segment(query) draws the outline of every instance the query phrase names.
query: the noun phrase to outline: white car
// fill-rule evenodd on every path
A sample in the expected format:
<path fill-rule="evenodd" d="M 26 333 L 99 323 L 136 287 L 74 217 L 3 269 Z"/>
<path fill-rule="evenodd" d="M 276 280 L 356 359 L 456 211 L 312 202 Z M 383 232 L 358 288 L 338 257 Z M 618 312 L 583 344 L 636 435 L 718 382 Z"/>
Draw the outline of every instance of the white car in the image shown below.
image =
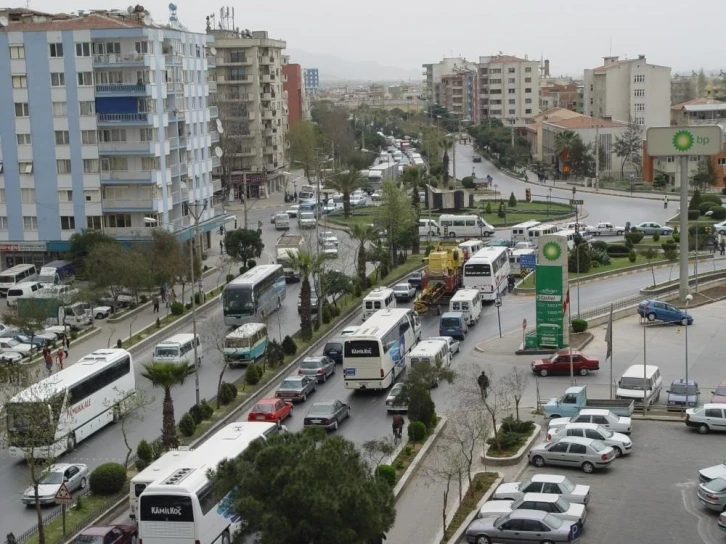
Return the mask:
<path fill-rule="evenodd" d="M 332 244 L 337 247 L 339 243 L 338 238 L 330 231 L 324 231 L 319 233 L 319 243 L 322 245 L 328 244 Z"/>
<path fill-rule="evenodd" d="M 700 482 L 705 483 L 709 482 L 716 478 L 726 478 L 726 462 L 702 469 L 699 472 L 699 478 Z"/>
<path fill-rule="evenodd" d="M 380 201 L 382 196 L 380 191 L 374 191 L 371 196 L 372 201 Z"/>
<path fill-rule="evenodd" d="M 610 235 L 615 236 L 624 234 L 625 230 L 623 226 L 616 226 L 611 223 L 607 222 L 599 222 L 594 228 L 593 234 L 596 236 L 605 236 Z"/>
<path fill-rule="evenodd" d="M 341 330 L 340 336 L 344 336 L 343 337 L 352 335 L 356 333 L 360 327 L 358 326 L 348 326 Z"/>
<path fill-rule="evenodd" d="M 0 353 L 0 363 L 15 364 L 21 362 L 24 358 L 23 354 L 17 352 L 11 351 L 4 351 Z"/>
<path fill-rule="evenodd" d="M 33 350 L 34 352 L 34 347 L 32 344 L 28 344 L 22 343 L 17 340 L 13 338 L 0 338 L 0 352 L 16 352 L 21 354 L 26 357 L 30 355 Z"/>
<path fill-rule="evenodd" d="M 568 501 L 568 502 L 587 505 L 591 497 L 590 486 L 584 485 L 576 485 L 568 478 L 562 475 L 550 474 L 535 474 L 528 479 L 518 482 L 510 482 L 501 484 L 495 491 L 491 498 L 494 500 L 504 500 L 508 499 L 515 500 L 520 498 L 527 493 L 544 493 L 560 495 Z"/>
<path fill-rule="evenodd" d="M 41 504 L 55 504 L 56 500 L 55 497 L 62 484 L 65 484 L 69 491 L 72 492 L 78 489 L 85 489 L 87 483 L 88 473 L 88 469 L 85 464 L 75 463 L 58 463 L 50 466 L 47 471 L 40 479 L 38 489 L 38 497 L 37 501 Z M 27 505 L 36 505 L 35 488 L 31 486 L 25 490 L 22 498 L 22 502 Z"/>
<path fill-rule="evenodd" d="M 582 409 L 577 416 L 570 418 L 559 418 L 551 419 L 549 423 L 549 429 L 553 430 L 571 423 L 594 423 L 602 426 L 611 431 L 626 434 L 631 434 L 632 422 L 631 417 L 620 417 L 608 410 L 602 409 Z"/>
<path fill-rule="evenodd" d="M 337 245 L 329 242 L 326 242 L 323 247 L 322 251 L 324 256 L 327 258 L 338 258 L 338 250 Z"/>
<path fill-rule="evenodd" d="M 588 225 L 584 223 L 572 222 L 568 223 L 564 225 L 564 230 L 575 230 L 581 235 L 586 237 L 594 235 L 595 227 Z"/>
<path fill-rule="evenodd" d="M 717 223 L 712 226 L 713 231 L 711 231 L 715 234 L 724 235 L 726 235 L 726 221 L 722 221 L 722 222 Z"/>
<path fill-rule="evenodd" d="M 391 389 L 388 395 L 385 403 L 386 405 L 386 409 L 388 413 L 395 412 L 405 412 L 409 409 L 401 403 L 397 402 L 397 400 L 403 388 L 403 382 L 395 383 Z"/>
<path fill-rule="evenodd" d="M 586 508 L 584 504 L 572 503 L 568 501 L 560 495 L 549 493 L 527 493 L 517 500 L 496 500 L 488 501 L 480 508 L 477 518 L 496 517 L 507 514 L 512 511 L 521 509 L 545 511 L 564 521 L 576 522 L 584 525 L 586 518 Z"/>
<path fill-rule="evenodd" d="M 409 301 L 414 299 L 416 295 L 416 288 L 412 286 L 406 282 L 396 284 L 393 288 L 394 296 L 397 301 Z"/>
<path fill-rule="evenodd" d="M 599 425 L 592 423 L 571 423 L 554 429 L 549 430 L 546 436 L 546 440 L 556 442 L 566 436 L 575 436 L 596 439 L 611 447 L 615 450 L 616 456 L 626 455 L 632 453 L 632 441 L 624 434 L 611 431 Z"/>
<path fill-rule="evenodd" d="M 428 340 L 442 340 L 447 342 L 450 352 L 452 356 L 459 352 L 460 346 L 460 341 L 450 336 L 437 336 L 435 337 L 429 337 Z"/>
<path fill-rule="evenodd" d="M 299 205 L 293 205 L 284 212 L 287 213 L 290 218 L 297 218 L 298 215 Z"/>
<path fill-rule="evenodd" d="M 317 220 L 314 213 L 310 212 L 303 212 L 299 214 L 298 222 L 300 228 L 315 228 L 317 224 Z"/>
<path fill-rule="evenodd" d="M 363 196 L 359 197 L 355 197 L 351 196 L 350 201 L 350 206 L 352 207 L 356 207 L 363 206 L 365 205 L 367 201 L 366 197 Z"/>

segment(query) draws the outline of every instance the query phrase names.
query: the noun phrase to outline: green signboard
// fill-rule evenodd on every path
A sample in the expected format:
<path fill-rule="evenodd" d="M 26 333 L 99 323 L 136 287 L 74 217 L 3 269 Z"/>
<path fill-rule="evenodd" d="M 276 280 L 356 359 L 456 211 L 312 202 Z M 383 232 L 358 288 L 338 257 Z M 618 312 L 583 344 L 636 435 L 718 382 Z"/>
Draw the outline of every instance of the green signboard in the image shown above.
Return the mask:
<path fill-rule="evenodd" d="M 564 300 L 563 283 L 563 266 L 536 265 L 536 309 L 537 331 L 537 342 L 540 347 L 554 347 L 559 348 L 564 346 L 563 330 L 565 326 L 563 307 Z"/>

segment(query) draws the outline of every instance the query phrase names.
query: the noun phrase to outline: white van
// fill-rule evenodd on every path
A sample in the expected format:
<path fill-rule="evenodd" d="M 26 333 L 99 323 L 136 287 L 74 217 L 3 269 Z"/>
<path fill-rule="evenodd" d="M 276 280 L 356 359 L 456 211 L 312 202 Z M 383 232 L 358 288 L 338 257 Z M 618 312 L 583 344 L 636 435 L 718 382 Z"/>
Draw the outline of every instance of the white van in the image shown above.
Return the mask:
<path fill-rule="evenodd" d="M 194 348 L 195 342 L 197 347 L 197 365 L 201 365 L 202 353 L 201 341 L 199 335 L 186 333 L 182 334 L 178 334 L 162 342 L 155 347 L 151 362 L 166 362 L 181 363 L 183 362 L 192 363 L 194 359 Z"/>
<path fill-rule="evenodd" d="M 447 368 L 451 366 L 451 355 L 448 344 L 445 340 L 427 340 L 421 341 L 413 347 L 406 357 L 407 363 L 412 369 L 419 365 L 427 364 L 432 367 Z M 431 386 L 437 386 L 439 383 L 437 379 Z"/>
<path fill-rule="evenodd" d="M 419 236 L 428 236 L 430 233 L 431 237 L 440 235 L 440 227 L 438 223 L 434 220 L 428 219 L 419 219 L 419 224 L 418 228 L 419 232 Z"/>
<path fill-rule="evenodd" d="M 565 230 L 559 230 L 552 234 L 566 238 L 567 242 L 567 246 L 570 251 L 574 250 L 575 246 L 575 237 L 578 233 L 573 229 L 569 229 Z"/>
<path fill-rule="evenodd" d="M 484 248 L 485 246 L 484 242 L 480 240 L 468 240 L 457 245 L 461 250 L 463 254 L 463 261 L 465 262 L 471 258 L 476 252 Z"/>
<path fill-rule="evenodd" d="M 444 214 L 439 217 L 439 224 L 442 231 L 442 236 L 451 238 L 460 237 L 470 237 L 493 236 L 496 231 L 493 227 L 480 217 L 476 215 L 462 215 Z"/>
<path fill-rule="evenodd" d="M 37 271 L 35 265 L 31 264 L 20 264 L 1 272 L 0 273 L 0 296 L 6 296 L 9 288 L 18 283 L 35 280 L 37 279 Z"/>
<path fill-rule="evenodd" d="M 387 288 L 382 288 L 380 287 L 375 289 L 364 298 L 362 304 L 362 317 L 364 321 L 376 312 L 380 310 L 396 308 L 397 307 L 393 289 Z"/>
<path fill-rule="evenodd" d="M 521 264 L 521 260 L 522 256 L 533 256 L 536 263 L 536 250 L 527 248 L 528 249 L 515 249 L 509 253 L 510 269 L 510 274 L 515 275 L 521 275 L 522 269 Z"/>
<path fill-rule="evenodd" d="M 535 227 L 541 224 L 539 221 L 531 220 L 513 226 L 512 229 L 511 241 L 514 243 L 521 242 L 527 242 L 528 238 L 527 233 L 528 229 Z"/>
<path fill-rule="evenodd" d="M 276 230 L 288 230 L 290 227 L 290 216 L 286 213 L 279 213 L 275 215 L 274 221 Z"/>
<path fill-rule="evenodd" d="M 7 306 L 13 307 L 17 305 L 17 299 L 21 297 L 30 297 L 35 296 L 41 289 L 41 284 L 37 281 L 29 281 L 16 284 L 7 291 Z"/>
<path fill-rule="evenodd" d="M 618 382 L 618 387 L 616 393 L 616 398 L 621 399 L 634 400 L 636 406 L 642 406 L 644 399 L 648 406 L 659 401 L 660 394 L 662 389 L 662 377 L 658 366 L 652 365 L 643 365 L 637 364 L 629 367 L 623 374 Z"/>
<path fill-rule="evenodd" d="M 554 234 L 558 232 L 558 228 L 556 225 L 546 224 L 541 224 L 527 229 L 526 233 L 527 239 L 525 240 L 532 243 L 534 247 L 538 247 L 540 237 L 546 235 Z"/>
<path fill-rule="evenodd" d="M 449 312 L 459 312 L 463 313 L 469 326 L 474 325 L 479 319 L 482 309 L 482 301 L 480 293 L 478 289 L 459 289 L 453 296 L 450 301 Z"/>

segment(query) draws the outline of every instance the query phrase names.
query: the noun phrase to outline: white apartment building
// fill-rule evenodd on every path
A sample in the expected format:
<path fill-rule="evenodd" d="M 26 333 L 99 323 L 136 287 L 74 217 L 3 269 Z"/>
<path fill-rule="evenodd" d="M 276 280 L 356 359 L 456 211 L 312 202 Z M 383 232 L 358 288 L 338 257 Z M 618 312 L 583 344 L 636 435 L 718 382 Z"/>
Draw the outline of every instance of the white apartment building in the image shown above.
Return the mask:
<path fill-rule="evenodd" d="M 621 60 L 616 56 L 604 57 L 603 65 L 593 69 L 586 69 L 584 73 L 584 85 L 583 108 L 585 114 L 594 117 L 627 122 L 631 119 L 645 129 L 654 126 L 668 126 L 670 122 L 670 96 L 671 88 L 670 67 L 648 64 L 644 55 L 639 55 L 638 58 Z"/>
<path fill-rule="evenodd" d="M 540 62 L 506 55 L 497 56 L 483 56 L 479 58 L 478 68 L 480 120 L 484 122 L 489 118 L 501 120 L 505 125 L 522 126 L 532 123 L 535 116 L 539 113 L 540 71 Z"/>
<path fill-rule="evenodd" d="M 477 64 L 460 57 L 446 57 L 437 63 L 423 64 L 423 93 L 424 99 L 428 107 L 435 104 L 442 104 L 441 82 L 442 77 L 452 75 L 461 71 L 477 71 Z"/>
<path fill-rule="evenodd" d="M 286 43 L 281 40 L 270 39 L 265 31 L 254 32 L 211 28 L 209 25 L 206 32 L 213 37 L 216 57 L 216 67 L 210 75 L 217 89 L 216 101 L 225 130 L 223 135 L 224 143 L 223 174 L 227 183 L 234 188 L 234 196 L 239 199 L 243 186 L 247 187 L 247 198 L 267 197 L 272 191 L 284 190 L 287 162 L 288 105 L 283 88 L 284 77 L 282 70 Z"/>

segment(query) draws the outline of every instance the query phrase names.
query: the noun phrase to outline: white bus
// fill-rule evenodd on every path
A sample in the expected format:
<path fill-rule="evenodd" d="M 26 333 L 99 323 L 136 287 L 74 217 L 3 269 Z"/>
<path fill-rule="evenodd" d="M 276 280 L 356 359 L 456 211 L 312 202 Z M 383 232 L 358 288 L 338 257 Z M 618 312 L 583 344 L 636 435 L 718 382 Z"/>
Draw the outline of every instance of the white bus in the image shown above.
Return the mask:
<path fill-rule="evenodd" d="M 343 359 L 344 382 L 347 389 L 378 390 L 387 389 L 405 368 L 405 357 L 420 337 L 421 327 L 417 315 L 412 309 L 397 309 L 379 310 L 360 326 L 356 332 L 344 338 Z"/>
<path fill-rule="evenodd" d="M 152 357 L 152 362 L 167 362 L 180 363 L 185 362 L 189 364 L 194 364 L 194 349 L 195 343 L 197 348 L 197 365 L 201 366 L 202 350 L 200 336 L 189 333 L 182 333 L 173 336 L 158 344 L 155 348 Z"/>
<path fill-rule="evenodd" d="M 551 234 L 562 237 L 566 238 L 567 242 L 566 241 L 567 246 L 570 251 L 574 250 L 575 246 L 575 237 L 579 234 L 573 229 L 566 229 L 564 230 L 559 230 Z"/>
<path fill-rule="evenodd" d="M 20 264 L 1 272 L 0 275 L 0 296 L 6 296 L 9 288 L 18 283 L 26 281 L 37 280 L 37 271 L 35 265 L 31 264 Z"/>
<path fill-rule="evenodd" d="M 485 246 L 484 242 L 480 240 L 468 240 L 457 245 L 463 254 L 463 260 L 466 261 L 472 257 L 476 252 L 484 248 Z"/>
<path fill-rule="evenodd" d="M 441 229 L 441 236 L 452 238 L 491 236 L 495 233 L 495 229 L 480 217 L 477 215 L 462 215 L 444 214 L 439 217 L 439 225 Z"/>
<path fill-rule="evenodd" d="M 232 491 L 220 498 L 215 494 L 214 483 L 208 476 L 208 470 L 217 468 L 221 461 L 238 458 L 254 440 L 261 439 L 266 440 L 270 435 L 283 431 L 285 428 L 274 423 L 258 422 L 236 422 L 224 427 L 182 460 L 181 464 L 171 459 L 168 467 L 160 470 L 158 479 L 144 489 L 139 499 L 138 518 L 138 541 L 147 544 L 230 544 L 238 531 L 242 528 L 243 521 L 233 510 Z"/>
<path fill-rule="evenodd" d="M 513 226 L 512 229 L 511 241 L 514 244 L 518 242 L 522 242 L 529 241 L 527 234 L 528 230 L 541 224 L 541 222 L 533 220 L 531 220 Z"/>
<path fill-rule="evenodd" d="M 456 291 L 450 301 L 449 308 L 449 312 L 461 312 L 467 320 L 468 325 L 474 325 L 479 319 L 482 309 L 482 301 L 481 294 L 478 289 L 467 289 L 463 288 Z"/>
<path fill-rule="evenodd" d="M 548 224 L 542 224 L 532 227 L 527 230 L 527 237 L 526 241 L 532 243 L 534 248 L 538 248 L 540 237 L 546 235 L 555 234 L 559 230 L 556 225 Z"/>
<path fill-rule="evenodd" d="M 226 285 L 221 297 L 223 306 L 224 324 L 230 327 L 237 327 L 248 322 L 259 322 L 266 316 L 280 308 L 286 294 L 286 288 L 285 277 L 282 265 L 278 264 L 271 265 L 259 265 L 249 270 Z"/>
<path fill-rule="evenodd" d="M 528 266 L 522 267 L 522 257 L 527 257 L 530 261 L 534 261 L 536 266 L 536 249 L 515 249 L 509 253 L 510 271 L 511 275 L 522 275 L 522 270 L 524 270 L 528 273 L 534 271 L 534 268 Z"/>
<path fill-rule="evenodd" d="M 463 265 L 463 288 L 474 288 L 479 290 L 483 300 L 495 300 L 498 294 L 504 292 L 508 286 L 508 278 L 510 271 L 510 266 L 507 248 L 496 246 L 488 246 L 478 252 Z"/>
<path fill-rule="evenodd" d="M 364 321 L 381 309 L 390 309 L 398 307 L 397 305 L 393 289 L 389 288 L 380 288 L 376 288 L 364 298 L 362 302 L 362 319 Z"/>
<path fill-rule="evenodd" d="M 32 454 L 36 458 L 54 458 L 65 452 L 71 452 L 77 444 L 110 423 L 117 421 L 126 409 L 128 400 L 135 395 L 135 378 L 132 357 L 128 351 L 120 349 L 102 349 L 87 355 L 74 364 L 42 380 L 15 396 L 6 404 L 8 441 L 10 454 L 16 458 L 26 458 Z"/>
<path fill-rule="evenodd" d="M 130 501 L 130 518 L 135 520 L 137 516 L 139 498 L 147 486 L 158 480 L 161 476 L 183 465 L 192 453 L 192 450 L 187 447 L 181 447 L 177 450 L 172 450 L 165 453 L 159 458 L 131 479 L 130 484 L 129 503 Z"/>
<path fill-rule="evenodd" d="M 317 194 L 314 186 L 310 185 L 303 185 L 298 193 L 298 200 L 301 202 L 306 200 L 315 199 Z"/>

